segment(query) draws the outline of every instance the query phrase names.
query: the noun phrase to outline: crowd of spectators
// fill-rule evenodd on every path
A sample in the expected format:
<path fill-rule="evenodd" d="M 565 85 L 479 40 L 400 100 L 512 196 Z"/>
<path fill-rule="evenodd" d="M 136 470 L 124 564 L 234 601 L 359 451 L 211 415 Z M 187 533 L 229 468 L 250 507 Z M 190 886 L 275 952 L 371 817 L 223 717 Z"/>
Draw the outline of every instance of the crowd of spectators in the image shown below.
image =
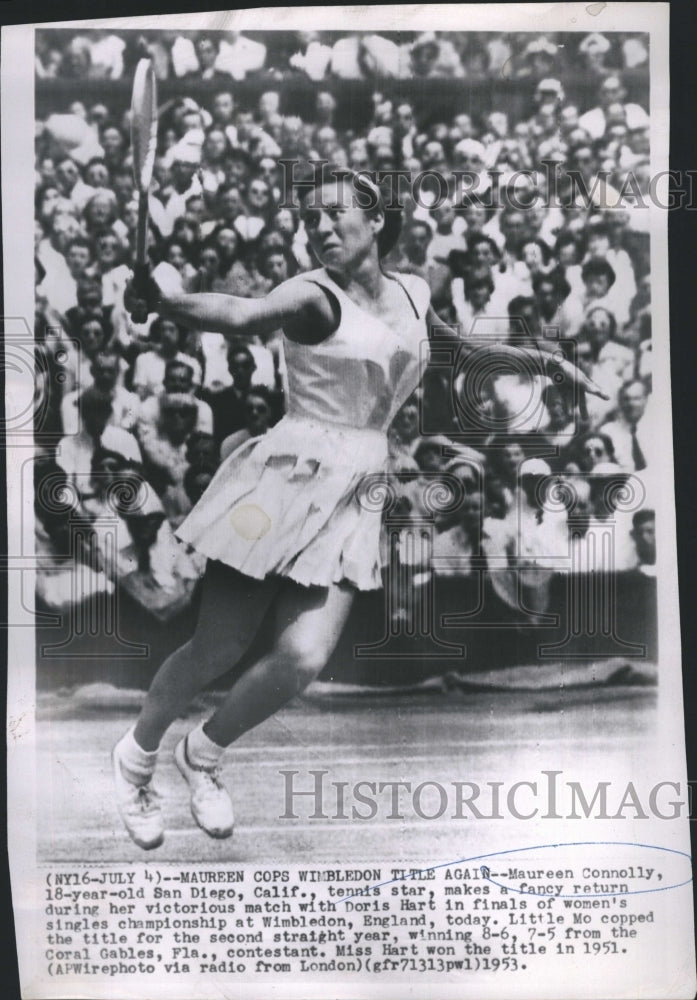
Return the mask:
<path fill-rule="evenodd" d="M 424 183 L 406 190 L 403 235 L 385 267 L 425 277 L 444 328 L 421 387 L 400 411 L 389 433 L 394 503 L 386 512 L 386 563 L 395 558 L 407 571 L 388 581 L 393 616 L 409 616 L 403 581 L 418 589 L 445 580 L 456 608 L 463 582 L 484 575 L 497 606 L 532 621 L 549 607 L 556 579 L 610 571 L 651 582 L 655 563 L 654 524 L 650 251 L 648 230 L 649 120 L 646 108 L 628 100 L 622 71 L 648 72 L 646 39 L 635 35 L 587 35 L 561 48 L 555 35 L 469 33 L 390 37 L 341 33 L 135 33 L 39 31 L 36 54 L 37 76 L 84 80 L 126 77 L 146 45 L 159 76 L 208 80 L 205 99 L 180 95 L 161 107 L 150 209 L 149 251 L 158 279 L 169 287 L 260 297 L 289 277 L 315 265 L 279 159 L 323 159 L 361 171 L 407 170 Z M 35 220 L 37 404 L 37 548 L 45 566 L 37 581 L 39 602 L 54 611 L 120 589 L 161 624 L 174 619 L 194 603 L 202 560 L 176 542 L 173 532 L 206 488 L 222 458 L 245 441 L 264 433 L 283 415 L 286 385 L 282 332 L 249 343 L 186 329 L 155 314 L 135 325 L 123 305 L 132 263 L 139 201 L 133 180 L 126 99 L 112 105 L 91 101 L 87 86 L 60 112 L 37 121 Z M 486 115 L 423 113 L 380 94 L 379 79 L 393 76 L 500 77 L 504 69 L 530 91 L 528 113 L 512 121 L 494 86 Z M 373 119 L 366 128 L 337 126 L 341 90 L 317 88 L 313 115 L 306 120 L 285 113 L 282 86 L 260 87 L 253 104 L 241 102 L 232 81 L 262 71 L 273 76 L 304 73 L 312 79 L 374 77 Z M 552 378 L 514 368 L 471 375 L 481 338 L 564 352 L 609 396 L 583 399 Z M 579 108 L 565 98 L 565 73 L 580 69 L 594 81 L 594 102 Z M 432 507 L 434 482 L 459 501 Z"/>
<path fill-rule="evenodd" d="M 36 72 L 39 79 L 117 80 L 129 76 L 145 45 L 159 79 L 195 79 L 220 83 L 228 79 L 241 80 L 258 75 L 285 77 L 295 72 L 317 82 L 327 79 L 452 78 L 471 80 L 505 78 L 524 81 L 577 72 L 601 78 L 615 72 L 648 68 L 648 46 L 646 37 L 632 33 L 547 33 L 542 35 L 525 32 L 440 32 L 254 31 L 118 30 L 92 30 L 81 33 L 60 29 L 42 31 L 37 35 Z"/>

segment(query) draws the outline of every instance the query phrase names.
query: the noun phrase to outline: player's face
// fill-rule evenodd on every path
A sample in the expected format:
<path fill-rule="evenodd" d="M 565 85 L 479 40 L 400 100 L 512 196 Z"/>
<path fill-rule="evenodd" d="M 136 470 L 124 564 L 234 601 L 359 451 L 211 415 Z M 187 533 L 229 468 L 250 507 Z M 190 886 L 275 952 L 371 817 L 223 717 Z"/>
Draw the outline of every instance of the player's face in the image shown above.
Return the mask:
<path fill-rule="evenodd" d="M 362 261 L 375 243 L 377 231 L 376 222 L 358 203 L 356 194 L 350 181 L 339 181 L 323 185 L 308 193 L 302 201 L 301 210 L 310 244 L 319 261 L 328 268 L 338 270 Z"/>

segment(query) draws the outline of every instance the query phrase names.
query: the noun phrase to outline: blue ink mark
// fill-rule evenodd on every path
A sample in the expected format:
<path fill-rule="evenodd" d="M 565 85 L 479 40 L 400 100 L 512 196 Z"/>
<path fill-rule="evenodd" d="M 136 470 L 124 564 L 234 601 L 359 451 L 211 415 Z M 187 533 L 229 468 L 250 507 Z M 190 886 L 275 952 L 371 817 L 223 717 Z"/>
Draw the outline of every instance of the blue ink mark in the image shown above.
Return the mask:
<path fill-rule="evenodd" d="M 691 855 L 678 850 L 660 846 L 631 842 L 599 841 L 581 841 L 538 845 L 483 854 L 418 870 L 406 875 L 369 886 L 350 896 L 342 897 L 335 905 L 361 896 L 373 889 L 414 878 L 427 872 L 502 856 L 519 854 L 525 852 L 572 847 L 599 846 L 620 846 L 660 851 L 686 858 L 692 864 Z M 612 893 L 557 895 L 527 892 L 498 882 L 491 878 L 490 868 L 486 865 L 480 865 L 479 869 L 485 879 L 500 888 L 527 896 L 554 899 L 585 899 L 653 893 L 682 887 L 692 882 L 692 876 L 680 883 L 648 889 Z"/>

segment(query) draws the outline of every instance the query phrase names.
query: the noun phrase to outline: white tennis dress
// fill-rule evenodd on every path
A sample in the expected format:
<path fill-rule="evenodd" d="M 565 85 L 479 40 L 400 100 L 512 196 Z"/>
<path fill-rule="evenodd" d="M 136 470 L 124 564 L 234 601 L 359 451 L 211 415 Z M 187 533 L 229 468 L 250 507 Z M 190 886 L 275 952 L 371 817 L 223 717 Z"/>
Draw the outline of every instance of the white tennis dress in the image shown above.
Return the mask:
<path fill-rule="evenodd" d="M 430 298 L 429 286 L 416 275 L 394 277 L 404 289 L 404 324 L 397 332 L 353 302 L 322 268 L 296 277 L 331 290 L 340 307 L 340 321 L 334 333 L 317 345 L 303 345 L 286 339 L 284 346 L 290 388 L 286 415 L 264 435 L 245 442 L 222 462 L 207 491 L 175 534 L 202 554 L 260 580 L 271 574 L 290 577 L 301 584 L 325 586 L 346 580 L 362 591 L 381 587 L 380 533 L 382 516 L 374 504 L 364 502 L 365 477 L 384 471 L 387 459 L 387 430 L 398 409 L 418 385 L 428 353 L 426 315 Z"/>

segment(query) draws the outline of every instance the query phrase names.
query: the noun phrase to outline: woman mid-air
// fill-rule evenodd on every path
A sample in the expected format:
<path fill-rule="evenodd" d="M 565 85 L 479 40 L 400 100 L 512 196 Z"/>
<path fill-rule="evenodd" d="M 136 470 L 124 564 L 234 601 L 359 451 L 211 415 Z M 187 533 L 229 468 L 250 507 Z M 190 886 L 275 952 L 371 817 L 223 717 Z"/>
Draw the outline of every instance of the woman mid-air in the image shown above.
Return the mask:
<path fill-rule="evenodd" d="M 129 835 L 142 849 L 156 848 L 164 839 L 160 802 L 152 783 L 159 745 L 170 724 L 187 709 L 195 695 L 250 653 L 249 662 L 213 715 L 183 738 L 174 749 L 175 763 L 189 786 L 194 819 L 210 837 L 227 838 L 233 831 L 233 809 L 219 772 L 223 751 L 243 734 L 265 720 L 306 687 L 323 670 L 347 619 L 356 591 L 381 587 L 380 515 L 360 503 L 360 488 L 366 477 L 384 471 L 388 455 L 386 433 L 395 414 L 417 386 L 426 359 L 429 326 L 440 321 L 429 310 L 429 287 L 420 277 L 385 273 L 380 263 L 399 238 L 401 214 L 384 206 L 379 189 L 346 169 L 326 167 L 302 193 L 299 204 L 310 244 L 322 267 L 287 280 L 260 300 L 216 294 L 165 295 L 151 284 L 146 307 L 190 327 L 252 337 L 282 328 L 289 387 L 286 416 L 264 436 L 246 442 L 224 460 L 207 490 L 176 535 L 208 558 L 195 635 L 163 663 L 153 680 L 136 723 L 113 750 L 117 805 Z M 597 389 L 570 364 L 555 362 L 568 380 L 593 393 Z M 130 308 L 144 308 L 131 288 Z"/>

